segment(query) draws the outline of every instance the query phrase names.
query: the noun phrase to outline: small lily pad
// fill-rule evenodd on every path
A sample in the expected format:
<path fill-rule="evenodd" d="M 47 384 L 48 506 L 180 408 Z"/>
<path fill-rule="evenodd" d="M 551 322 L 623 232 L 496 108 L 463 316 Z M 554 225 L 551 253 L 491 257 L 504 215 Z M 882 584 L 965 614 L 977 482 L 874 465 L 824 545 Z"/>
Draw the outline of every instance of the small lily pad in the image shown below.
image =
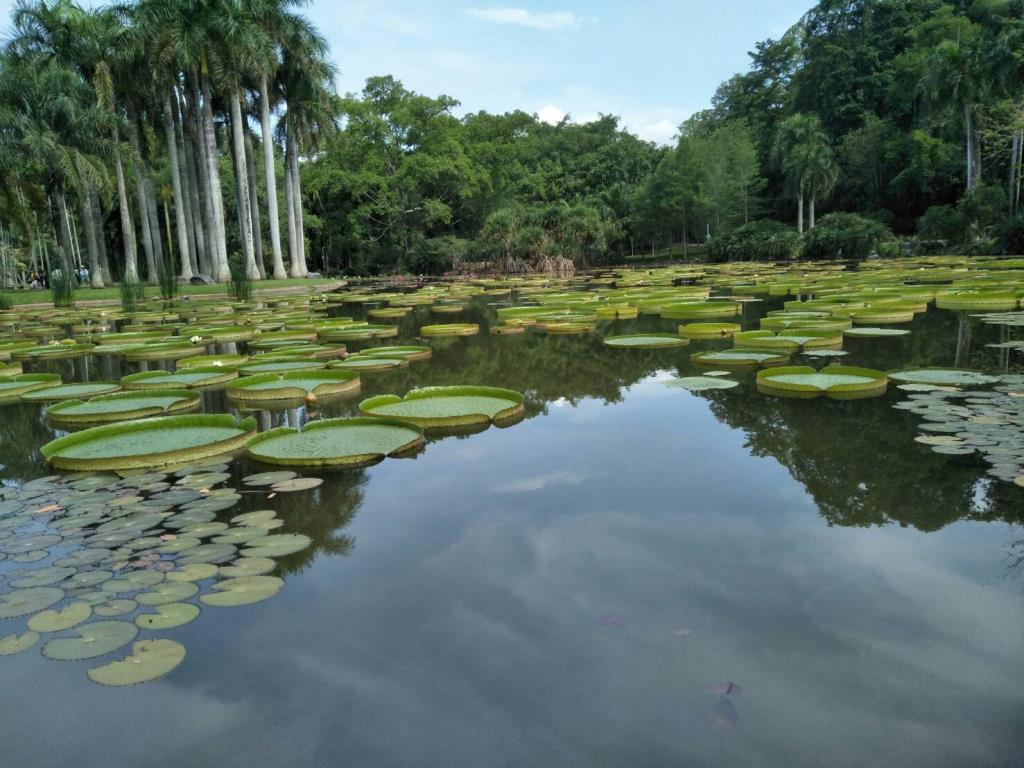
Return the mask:
<path fill-rule="evenodd" d="M 0 656 L 12 655 L 30 649 L 37 643 L 40 638 L 40 633 L 33 631 L 27 631 L 21 634 L 11 634 L 0 638 Z"/>
<path fill-rule="evenodd" d="M 167 639 L 137 641 L 132 648 L 132 654 L 120 660 L 88 670 L 89 679 L 99 684 L 110 686 L 127 686 L 154 680 L 167 674 L 182 662 L 186 654 L 185 647 L 180 643 Z"/>
<path fill-rule="evenodd" d="M 306 549 L 311 543 L 311 539 L 305 534 L 280 534 L 270 535 L 256 541 L 256 546 L 245 549 L 243 553 L 246 557 L 264 557 L 273 558 L 288 555 Z"/>
<path fill-rule="evenodd" d="M 156 606 L 156 613 L 145 613 L 138 615 L 135 619 L 136 625 L 142 629 L 154 630 L 175 628 L 189 623 L 199 616 L 200 612 L 199 607 L 189 603 L 176 602 Z"/>
<path fill-rule="evenodd" d="M 215 591 L 201 596 L 201 601 L 208 605 L 220 607 L 231 607 L 244 605 L 257 602 L 273 596 L 283 587 L 284 581 L 277 577 L 257 575 L 233 578 L 215 583 L 213 587 Z"/>
<path fill-rule="evenodd" d="M 30 630 L 41 633 L 47 633 L 67 630 L 87 620 L 92 614 L 93 610 L 91 606 L 83 602 L 74 602 L 60 610 L 50 609 L 38 613 L 29 620 L 27 625 Z"/>

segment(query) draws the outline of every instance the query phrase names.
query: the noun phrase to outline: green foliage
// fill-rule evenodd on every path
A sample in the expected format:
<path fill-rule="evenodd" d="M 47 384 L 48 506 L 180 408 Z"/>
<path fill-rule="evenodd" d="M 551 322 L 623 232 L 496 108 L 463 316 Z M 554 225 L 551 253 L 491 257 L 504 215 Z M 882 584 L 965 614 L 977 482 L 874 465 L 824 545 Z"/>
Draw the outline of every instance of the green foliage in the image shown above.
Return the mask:
<path fill-rule="evenodd" d="M 13 297 L 10 291 L 4 288 L 0 290 L 0 311 L 11 309 L 14 305 Z"/>
<path fill-rule="evenodd" d="M 761 220 L 742 226 L 732 232 L 712 240 L 709 247 L 709 261 L 716 262 L 741 261 L 745 260 L 760 261 L 784 261 L 795 258 L 799 254 L 801 242 L 800 234 L 794 229 L 777 221 Z"/>
<path fill-rule="evenodd" d="M 168 252 L 157 263 L 157 267 L 158 283 L 161 297 L 166 301 L 172 300 L 178 295 L 179 289 L 177 274 L 175 268 L 173 254 Z"/>
<path fill-rule="evenodd" d="M 870 255 L 881 241 L 892 239 L 892 232 L 880 223 L 855 214 L 843 213 L 833 213 L 822 218 L 815 228 L 804 234 L 802 254 L 805 259 L 863 259 Z"/>
<path fill-rule="evenodd" d="M 1020 214 L 1003 222 L 997 230 L 997 244 L 998 252 L 1007 255 L 1024 255 L 1024 214 Z"/>
<path fill-rule="evenodd" d="M 472 249 L 472 242 L 452 235 L 446 235 L 439 237 L 426 239 L 417 244 L 410 253 L 405 262 L 406 268 L 412 273 L 422 275 L 440 275 L 457 268 L 460 263 L 466 261 Z"/>
<path fill-rule="evenodd" d="M 136 311 L 143 305 L 145 296 L 145 285 L 139 281 L 125 278 L 120 281 L 119 286 L 120 301 L 122 310 L 126 312 L 132 312 Z"/>
<path fill-rule="evenodd" d="M 238 254 L 229 261 L 230 275 L 230 280 L 228 284 L 228 293 L 235 301 L 242 302 L 249 302 L 253 294 L 252 279 L 249 275 L 244 262 Z"/>
<path fill-rule="evenodd" d="M 69 270 L 57 269 L 53 270 L 50 274 L 50 286 L 53 303 L 55 307 L 72 307 L 75 303 L 76 280 L 73 274 Z"/>

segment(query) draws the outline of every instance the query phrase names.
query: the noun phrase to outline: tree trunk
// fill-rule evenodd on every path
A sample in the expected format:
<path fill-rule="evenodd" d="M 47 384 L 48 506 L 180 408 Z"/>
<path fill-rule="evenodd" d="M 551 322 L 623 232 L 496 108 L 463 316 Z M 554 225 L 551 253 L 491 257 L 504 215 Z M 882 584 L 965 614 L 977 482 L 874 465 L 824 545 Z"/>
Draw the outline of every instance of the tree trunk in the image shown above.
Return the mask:
<path fill-rule="evenodd" d="M 295 233 L 295 250 L 296 256 L 291 269 L 292 277 L 304 277 L 309 273 L 306 265 L 300 176 L 298 154 L 298 143 L 293 131 L 288 131 L 292 199 Z"/>
<path fill-rule="evenodd" d="M 975 171 L 975 134 L 973 124 L 972 110 L 969 104 L 965 102 L 963 108 L 966 138 L 966 184 L 967 191 L 973 190 L 976 184 Z"/>
<path fill-rule="evenodd" d="M 280 232 L 280 222 L 278 206 L 274 145 L 272 135 L 267 75 L 262 75 L 260 82 L 260 95 L 261 125 L 268 214 L 273 262 L 273 279 L 283 279 L 287 277 L 283 261 Z"/>
<path fill-rule="evenodd" d="M 798 232 L 803 234 L 804 230 L 804 191 L 802 185 L 798 195 Z"/>
<path fill-rule="evenodd" d="M 286 215 L 288 234 L 288 243 L 291 272 L 293 277 L 297 258 L 296 228 L 293 199 L 292 178 L 290 167 L 290 151 L 286 142 L 284 174 L 285 190 Z"/>
<path fill-rule="evenodd" d="M 213 276 L 216 281 L 224 283 L 230 280 L 226 240 L 226 227 L 218 160 L 218 152 L 212 108 L 212 92 L 209 74 L 203 73 L 201 77 L 202 109 L 202 118 L 209 182 L 209 188 L 213 212 L 213 222 L 215 226 L 215 241 L 213 251 L 215 258 L 213 265 Z"/>
<path fill-rule="evenodd" d="M 54 223 L 57 235 L 60 263 L 60 267 L 66 274 L 70 274 L 73 249 L 67 209 L 62 185 L 58 183 L 55 187 L 52 196 L 56 205 L 57 219 Z"/>
<path fill-rule="evenodd" d="M 238 92 L 233 92 L 230 97 L 231 125 L 236 182 L 236 200 L 243 254 L 247 276 L 253 280 L 261 279 L 256 265 L 249 196 L 248 177 L 246 167 L 246 156 L 243 121 Z"/>
<path fill-rule="evenodd" d="M 684 260 L 688 260 L 688 220 L 687 209 L 685 205 L 682 206 L 682 240 Z"/>
<path fill-rule="evenodd" d="M 101 206 L 98 194 L 95 188 L 90 185 L 87 189 L 93 219 L 94 229 L 97 234 L 97 242 L 98 256 L 104 284 L 109 285 L 114 283 L 106 248 L 106 236 L 103 224 L 104 220 Z"/>
<path fill-rule="evenodd" d="M 809 229 L 813 230 L 815 226 L 816 214 L 816 196 L 812 191 L 809 201 Z"/>
<path fill-rule="evenodd" d="M 115 172 L 117 184 L 124 251 L 124 260 L 123 279 L 128 282 L 138 282 L 137 247 L 135 231 L 132 220 L 124 174 L 123 163 L 118 146 L 120 142 L 118 130 L 115 125 L 113 133 L 113 138 L 115 145 Z"/>
<path fill-rule="evenodd" d="M 89 193 L 86 189 L 79 196 L 79 208 L 82 225 L 84 230 L 89 260 L 90 283 L 92 287 L 97 288 L 105 287 L 100 265 L 98 245 L 95 223 L 93 218 Z"/>
<path fill-rule="evenodd" d="M 209 164 L 207 160 L 208 151 L 202 114 L 201 97 L 196 77 L 193 75 L 191 107 L 197 169 L 197 182 L 201 198 L 201 207 L 205 245 L 205 257 L 204 272 L 212 277 L 219 260 L 217 245 L 218 238 L 214 210 L 214 206 L 210 192 Z"/>
<path fill-rule="evenodd" d="M 164 257 L 163 239 L 161 233 L 161 225 L 159 219 L 159 209 L 157 203 L 153 175 L 148 163 L 143 163 L 144 180 L 147 198 L 147 208 L 150 220 L 150 230 L 153 243 L 155 264 L 160 265 L 163 261 Z M 157 271 L 159 275 L 159 266 Z"/>
<path fill-rule="evenodd" d="M 148 208 L 148 197 L 146 192 L 143 169 L 142 153 L 137 121 L 133 112 L 129 111 L 128 115 L 129 129 L 129 140 L 137 158 L 135 166 L 135 185 L 142 238 L 143 248 L 146 260 L 147 272 L 147 281 L 154 285 L 158 283 L 154 254 L 153 235 L 151 228 L 151 220 Z"/>
<path fill-rule="evenodd" d="M 245 144 L 246 174 L 248 182 L 250 215 L 252 231 L 255 261 L 261 279 L 266 279 L 263 248 L 261 220 L 259 211 L 258 192 L 256 177 L 254 148 L 251 134 L 247 129 L 244 133 Z"/>
<path fill-rule="evenodd" d="M 202 273 L 209 274 L 208 242 L 205 237 L 204 206 L 202 201 L 200 163 L 193 115 L 190 109 L 184 86 L 178 95 L 176 115 L 183 151 L 183 179 L 188 197 L 188 205 L 191 215 L 188 223 L 192 238 L 192 269 L 197 274 Z"/>
<path fill-rule="evenodd" d="M 181 167 L 179 159 L 176 134 L 172 109 L 170 92 L 166 92 L 164 96 L 164 127 L 167 146 L 171 180 L 175 204 L 175 216 L 178 235 L 178 248 L 181 267 L 181 277 L 187 281 L 191 279 L 193 275 L 191 267 L 189 237 L 186 224 L 186 215 L 187 199 L 183 190 Z M 172 248 L 170 234 L 168 230 L 168 249 Z"/>

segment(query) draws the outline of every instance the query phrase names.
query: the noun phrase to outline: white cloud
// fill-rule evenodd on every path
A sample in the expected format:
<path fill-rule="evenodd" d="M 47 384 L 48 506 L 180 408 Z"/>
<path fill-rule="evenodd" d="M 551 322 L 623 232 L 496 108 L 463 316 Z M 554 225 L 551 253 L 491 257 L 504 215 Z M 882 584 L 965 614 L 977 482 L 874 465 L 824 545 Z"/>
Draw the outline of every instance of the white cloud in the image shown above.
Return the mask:
<path fill-rule="evenodd" d="M 570 470 L 560 470 L 544 474 L 524 478 L 499 485 L 492 490 L 493 493 L 520 493 L 536 491 L 549 487 L 581 484 L 590 478 L 589 474 L 582 472 Z"/>
<path fill-rule="evenodd" d="M 559 125 L 566 116 L 566 112 L 553 105 L 548 105 L 539 110 L 537 113 L 538 118 L 543 122 L 552 125 Z"/>
<path fill-rule="evenodd" d="M 571 13 L 563 11 L 557 11 L 538 13 L 519 8 L 470 8 L 465 13 L 477 19 L 495 23 L 516 25 L 544 31 L 554 31 L 578 27 L 583 23 L 584 19 Z"/>

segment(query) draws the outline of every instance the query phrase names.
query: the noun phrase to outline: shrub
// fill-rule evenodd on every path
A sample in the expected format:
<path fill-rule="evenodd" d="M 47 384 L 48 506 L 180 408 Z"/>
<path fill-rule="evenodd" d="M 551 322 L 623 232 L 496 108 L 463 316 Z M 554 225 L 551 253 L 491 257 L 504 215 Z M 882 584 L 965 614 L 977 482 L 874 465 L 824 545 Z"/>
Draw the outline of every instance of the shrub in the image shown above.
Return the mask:
<path fill-rule="evenodd" d="M 832 213 L 821 218 L 815 228 L 804 234 L 802 254 L 805 259 L 864 259 L 874 251 L 881 242 L 891 240 L 893 236 L 891 231 L 883 224 L 855 214 L 843 213 Z"/>
<path fill-rule="evenodd" d="M 727 234 L 714 239 L 708 247 L 709 261 L 714 262 L 741 261 L 782 261 L 795 258 L 798 253 L 800 245 L 800 237 L 796 230 L 779 222 L 771 220 L 762 220 L 746 224 Z"/>
<path fill-rule="evenodd" d="M 179 287 L 174 262 L 173 254 L 167 253 L 157 263 L 158 282 L 161 296 L 164 300 L 172 300 L 177 296 Z"/>
<path fill-rule="evenodd" d="M 58 268 L 51 271 L 50 276 L 50 284 L 52 300 L 55 307 L 70 307 L 74 306 L 75 300 L 75 278 L 71 271 Z"/>
<path fill-rule="evenodd" d="M 917 222 L 917 232 L 922 241 L 954 243 L 963 241 L 966 235 L 967 225 L 962 212 L 949 205 L 930 206 Z"/>
<path fill-rule="evenodd" d="M 6 288 L 2 288 L 0 291 L 0 310 L 10 310 L 14 305 L 13 297 L 10 291 Z"/>
<path fill-rule="evenodd" d="M 425 239 L 414 247 L 406 259 L 406 266 L 413 274 L 439 275 L 454 269 L 462 262 L 466 260 L 470 252 L 471 245 L 470 241 L 449 235 Z"/>
<path fill-rule="evenodd" d="M 119 285 L 121 306 L 123 311 L 130 312 L 137 310 L 143 303 L 145 295 L 145 285 L 137 280 L 122 279 Z"/>
<path fill-rule="evenodd" d="M 1002 254 L 1011 255 L 1024 255 L 1024 214 L 1018 214 L 1017 216 L 1006 220 L 996 229 L 997 251 Z"/>
<path fill-rule="evenodd" d="M 242 302 L 249 302 L 252 296 L 252 280 L 249 275 L 244 261 L 238 253 L 229 260 L 230 280 L 228 284 L 228 293 L 235 301 Z"/>

